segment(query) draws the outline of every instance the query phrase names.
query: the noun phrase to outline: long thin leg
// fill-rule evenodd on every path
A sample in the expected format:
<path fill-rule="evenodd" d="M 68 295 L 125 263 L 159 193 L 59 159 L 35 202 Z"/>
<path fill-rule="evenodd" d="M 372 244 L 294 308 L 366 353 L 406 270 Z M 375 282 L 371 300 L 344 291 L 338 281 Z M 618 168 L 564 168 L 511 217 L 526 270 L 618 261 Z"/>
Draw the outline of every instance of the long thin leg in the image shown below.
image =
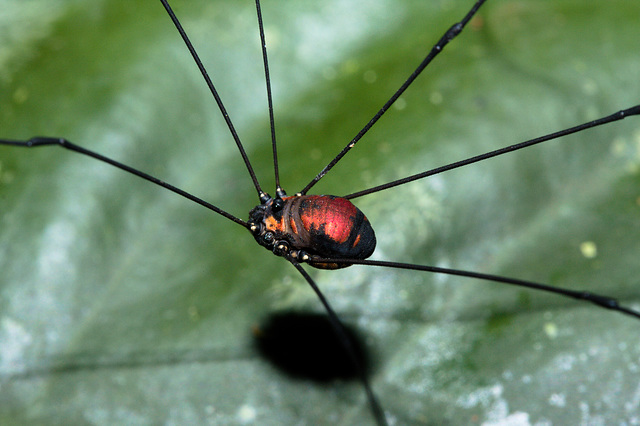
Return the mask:
<path fill-rule="evenodd" d="M 288 259 L 292 264 L 296 268 L 309 284 L 320 300 L 328 314 L 331 323 L 343 346 L 347 351 L 357 370 L 365 390 L 372 413 L 378 425 L 386 425 L 387 423 L 384 412 L 373 391 L 370 384 L 366 373 L 358 361 L 351 341 L 348 337 L 342 324 L 339 318 L 329 303 L 312 278 L 308 274 L 300 264 L 291 259 Z"/>
<path fill-rule="evenodd" d="M 284 197 L 285 193 L 280 184 L 276 137 L 275 127 L 275 123 L 270 76 L 269 69 L 265 36 L 261 9 L 259 0 L 255 0 L 261 43 L 263 61 L 265 73 L 265 79 L 267 94 L 269 115 L 270 119 L 270 125 L 272 145 L 274 170 L 275 177 L 276 193 L 276 197 Z"/>
<path fill-rule="evenodd" d="M 93 158 L 111 165 L 169 190 L 173 192 L 221 215 L 248 229 L 248 223 L 240 219 L 220 208 L 180 189 L 155 177 L 102 155 L 74 144 L 63 138 L 47 137 L 35 137 L 25 141 L 0 139 L 0 145 L 7 145 L 30 148 L 45 146 L 58 146 Z"/>
<path fill-rule="evenodd" d="M 352 259 L 322 259 L 322 262 L 355 265 L 362 265 L 379 266 L 400 269 L 431 272 L 466 277 L 507 284 L 519 287 L 528 288 L 534 290 L 544 291 L 566 297 L 590 302 L 598 306 L 640 319 L 640 312 L 620 305 L 617 299 L 607 296 L 580 290 L 572 290 L 524 280 L 470 271 L 430 266 L 387 261 Z"/>
<path fill-rule="evenodd" d="M 308 184 L 304 188 L 300 193 L 305 194 L 337 164 L 373 126 L 396 101 L 421 73 L 444 48 L 447 44 L 460 34 L 464 28 L 477 12 L 486 0 L 478 0 L 461 21 L 451 26 L 436 44 L 432 48 L 429 53 L 425 58 L 396 92 L 391 97 L 375 115 L 330 163 Z"/>
<path fill-rule="evenodd" d="M 491 158 L 535 145 L 541 143 L 585 130 L 621 120 L 628 117 L 636 115 L 640 115 L 640 105 L 635 106 L 624 110 L 621 110 L 607 116 L 563 130 L 529 140 L 502 148 L 436 168 L 400 179 L 381 185 L 344 196 L 344 198 L 351 199 L 384 190 L 401 185 L 420 179 Z"/>
<path fill-rule="evenodd" d="M 184 29 L 170 6 L 167 0 L 160 0 L 186 45 L 212 94 L 232 135 L 249 173 L 260 198 L 261 202 L 267 201 L 268 197 L 262 190 L 240 139 L 220 97 L 214 85 Z"/>

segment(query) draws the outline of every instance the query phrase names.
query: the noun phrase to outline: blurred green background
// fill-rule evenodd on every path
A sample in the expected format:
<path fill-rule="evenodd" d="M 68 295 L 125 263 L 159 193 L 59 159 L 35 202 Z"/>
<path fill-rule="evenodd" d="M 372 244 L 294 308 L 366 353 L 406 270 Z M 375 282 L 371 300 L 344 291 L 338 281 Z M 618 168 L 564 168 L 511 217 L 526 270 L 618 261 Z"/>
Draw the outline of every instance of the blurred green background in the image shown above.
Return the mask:
<path fill-rule="evenodd" d="M 321 310 L 318 301 L 290 265 L 261 249 L 244 229 L 168 192 L 98 162 L 53 147 L 33 151 L 0 146 L 0 424 L 50 423 L 101 424 L 368 423 L 369 410 L 359 383 L 338 383 L 325 387 L 287 379 L 257 357 L 251 347 L 251 327 L 270 311 L 289 308 Z M 640 420 L 639 322 L 570 300 L 461 278 L 353 266 L 342 271 L 311 271 L 341 317 L 366 335 L 376 363 L 372 384 L 393 424 L 632 424 Z M 0 22 L 0 131 L 2 137 L 60 136 L 150 173 L 244 218 L 258 201 L 230 137 L 199 74 L 158 1 L 5 1 Z M 639 103 L 638 2 L 558 0 L 492 1 L 365 138 L 318 186 L 314 192 L 342 195 L 602 116 Z M 357 200 L 376 230 L 379 242 L 374 258 L 443 266 L 505 275 L 616 296 L 630 306 L 639 301 L 640 120 L 631 119 Z M 342 148 L 404 80 L 444 31 L 470 8 L 471 1 L 331 0 L 263 3 L 272 72 L 283 184 L 290 194 L 299 190 Z M 265 96 L 254 7 L 251 1 L 199 1 L 174 1 L 177 12 L 218 87 L 266 190 L 273 188 Z"/>

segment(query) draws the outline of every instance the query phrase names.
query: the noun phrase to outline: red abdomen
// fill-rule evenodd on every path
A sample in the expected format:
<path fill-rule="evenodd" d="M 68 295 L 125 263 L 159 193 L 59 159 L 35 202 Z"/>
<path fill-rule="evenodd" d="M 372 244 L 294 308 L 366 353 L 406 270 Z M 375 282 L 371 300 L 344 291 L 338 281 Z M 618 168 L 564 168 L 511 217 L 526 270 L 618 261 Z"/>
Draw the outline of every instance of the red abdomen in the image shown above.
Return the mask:
<path fill-rule="evenodd" d="M 305 230 L 309 233 L 311 246 L 322 257 L 365 259 L 373 253 L 376 243 L 375 234 L 366 216 L 354 205 L 348 199 L 331 196 L 312 196 L 299 197 L 297 212 L 292 212 L 293 216 L 297 213 Z"/>

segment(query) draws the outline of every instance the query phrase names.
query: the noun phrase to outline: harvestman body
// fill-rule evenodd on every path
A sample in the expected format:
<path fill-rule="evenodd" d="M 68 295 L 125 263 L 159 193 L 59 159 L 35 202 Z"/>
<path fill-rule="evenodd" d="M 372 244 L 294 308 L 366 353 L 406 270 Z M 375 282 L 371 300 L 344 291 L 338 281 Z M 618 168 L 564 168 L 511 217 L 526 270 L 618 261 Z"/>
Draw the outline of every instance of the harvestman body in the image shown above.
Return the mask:
<path fill-rule="evenodd" d="M 365 215 L 347 199 L 333 196 L 304 196 L 303 195 L 269 200 L 250 211 L 250 228 L 258 243 L 276 254 L 295 261 L 308 263 L 312 266 L 324 269 L 336 269 L 349 266 L 349 264 L 325 263 L 320 261 L 327 258 L 366 259 L 373 253 L 376 243 L 374 231 Z"/>

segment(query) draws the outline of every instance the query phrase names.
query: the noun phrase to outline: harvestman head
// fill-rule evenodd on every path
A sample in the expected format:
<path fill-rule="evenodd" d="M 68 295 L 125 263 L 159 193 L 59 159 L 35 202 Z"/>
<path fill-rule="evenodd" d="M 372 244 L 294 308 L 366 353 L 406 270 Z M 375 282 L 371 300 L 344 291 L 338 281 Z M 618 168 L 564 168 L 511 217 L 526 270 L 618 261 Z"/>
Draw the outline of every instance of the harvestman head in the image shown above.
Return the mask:
<path fill-rule="evenodd" d="M 640 106 L 635 106 L 577 126 L 480 155 L 341 197 L 308 195 L 309 191 L 346 155 L 443 49 L 451 41 L 462 31 L 485 1 L 479 0 L 466 15 L 446 32 L 408 79 L 371 120 L 318 175 L 298 193 L 288 197 L 279 182 L 275 130 L 266 48 L 259 3 L 256 2 L 261 35 L 269 105 L 276 186 L 273 197 L 262 190 L 238 135 L 215 88 L 190 41 L 166 0 L 161 0 L 185 42 L 209 87 L 235 140 L 258 194 L 259 203 L 250 213 L 248 222 L 243 220 L 212 204 L 143 172 L 57 137 L 36 137 L 25 141 L 1 139 L 0 144 L 27 147 L 57 145 L 112 165 L 172 191 L 201 205 L 248 229 L 259 244 L 290 262 L 316 292 L 330 317 L 334 330 L 360 370 L 360 376 L 376 423 L 385 424 L 384 403 L 378 401 L 365 373 L 355 360 L 350 339 L 345 333 L 340 320 L 312 278 L 301 265 L 305 263 L 317 268 L 338 269 L 356 264 L 441 273 L 474 278 L 544 291 L 587 302 L 640 319 L 640 312 L 621 306 L 614 298 L 589 292 L 564 289 L 524 280 L 468 271 L 387 261 L 366 260 L 374 252 L 376 241 L 374 231 L 365 214 L 352 204 L 349 200 L 411 182 L 423 178 L 588 129 L 640 114 Z"/>

